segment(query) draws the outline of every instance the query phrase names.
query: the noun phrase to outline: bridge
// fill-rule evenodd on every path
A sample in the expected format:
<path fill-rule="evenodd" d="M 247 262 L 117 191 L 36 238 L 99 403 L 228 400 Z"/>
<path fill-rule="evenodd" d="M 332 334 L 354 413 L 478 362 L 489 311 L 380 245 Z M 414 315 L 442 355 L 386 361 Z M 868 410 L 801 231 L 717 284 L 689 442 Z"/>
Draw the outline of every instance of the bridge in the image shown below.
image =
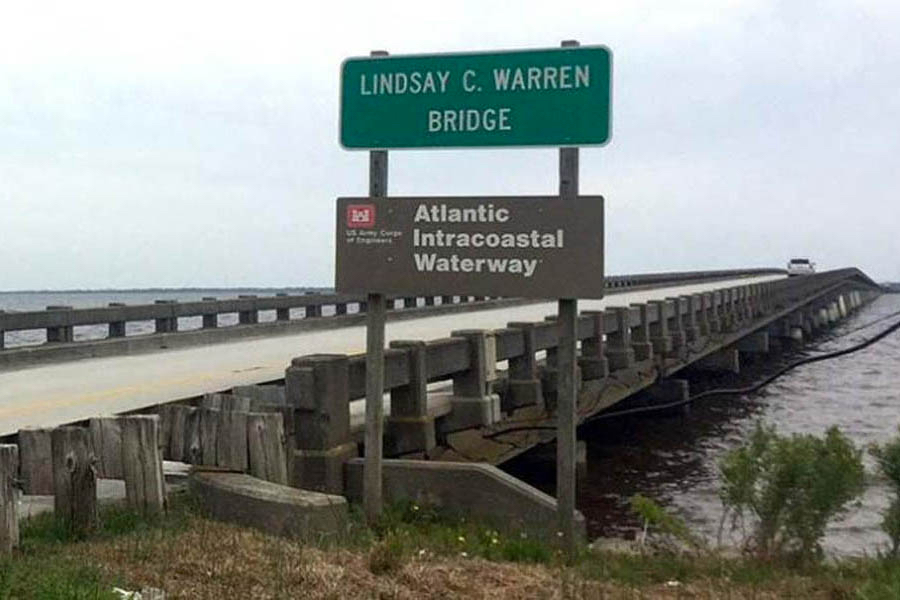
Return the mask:
<path fill-rule="evenodd" d="M 281 414 L 289 482 L 296 487 L 357 499 L 361 492 L 365 383 L 365 299 L 343 295 L 305 294 L 83 309 L 56 307 L 48 310 L 0 314 L 0 332 L 45 329 L 47 344 L 0 349 L 0 435 L 12 436 L 25 427 L 49 428 L 102 416 L 137 412 L 160 414 L 162 456 L 171 460 L 215 465 L 227 459 L 205 456 L 200 413 L 245 398 L 244 410 L 277 412 Z M 389 345 L 385 358 L 385 455 L 403 460 L 385 463 L 386 495 L 444 494 L 464 504 L 465 477 L 442 470 L 439 481 L 426 471 L 438 465 L 469 463 L 496 465 L 555 437 L 557 303 L 498 298 L 442 296 L 392 298 L 386 335 Z M 583 422 L 624 406 L 680 405 L 690 400 L 688 382 L 678 376 L 683 369 L 736 372 L 745 353 L 765 354 L 774 346 L 801 343 L 876 297 L 882 289 L 860 270 L 852 268 L 790 278 L 777 268 L 608 277 L 606 299 L 580 302 L 578 421 Z M 109 334 L 103 339 L 75 341 L 74 327 L 105 325 Z M 155 334 L 126 336 L 128 322 L 153 320 Z M 218 327 L 221 314 L 238 313 L 238 326 Z M 200 328 L 184 330 L 182 322 L 199 319 Z"/>

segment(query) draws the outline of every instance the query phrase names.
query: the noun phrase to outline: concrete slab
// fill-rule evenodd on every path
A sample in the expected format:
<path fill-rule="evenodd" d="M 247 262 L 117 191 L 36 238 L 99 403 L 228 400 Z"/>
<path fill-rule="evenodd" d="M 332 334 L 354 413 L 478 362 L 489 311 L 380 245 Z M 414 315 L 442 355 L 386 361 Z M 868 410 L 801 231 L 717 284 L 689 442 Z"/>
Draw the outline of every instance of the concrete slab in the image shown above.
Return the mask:
<path fill-rule="evenodd" d="M 342 536 L 347 532 L 348 518 L 347 502 L 345 497 L 298 489 L 269 482 L 241 473 L 206 471 L 195 471 L 189 479 L 189 488 L 199 496 L 206 511 L 214 518 L 255 528 L 271 534 L 305 540 L 317 540 Z"/>
<path fill-rule="evenodd" d="M 452 512 L 475 516 L 506 532 L 517 533 L 524 531 L 539 537 L 556 539 L 556 499 L 493 466 L 482 463 L 467 463 L 387 459 L 383 465 L 383 487 L 387 502 L 411 501 L 426 505 L 437 506 Z M 347 494 L 352 501 L 361 501 L 364 459 L 352 459 L 346 464 Z M 576 529 L 579 536 L 585 536 L 585 521 L 580 512 L 576 512 Z"/>

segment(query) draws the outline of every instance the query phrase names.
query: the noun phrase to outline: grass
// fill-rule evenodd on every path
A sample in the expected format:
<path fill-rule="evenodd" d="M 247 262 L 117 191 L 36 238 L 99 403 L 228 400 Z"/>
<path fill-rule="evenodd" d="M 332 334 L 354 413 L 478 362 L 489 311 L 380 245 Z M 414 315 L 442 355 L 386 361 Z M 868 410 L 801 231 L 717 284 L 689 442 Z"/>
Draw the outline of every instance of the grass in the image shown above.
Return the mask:
<path fill-rule="evenodd" d="M 376 527 L 367 527 L 354 509 L 348 534 L 341 542 L 302 543 L 207 519 L 190 501 L 181 500 L 163 517 L 146 521 L 121 508 L 104 508 L 101 529 L 87 541 L 70 540 L 50 515 L 23 522 L 21 549 L 0 564 L 0 599 L 113 599 L 112 586 L 135 590 L 150 586 L 165 589 L 171 598 L 390 598 L 394 599 L 443 598 L 715 598 L 752 599 L 777 598 L 882 600 L 900 598 L 900 561 L 886 557 L 871 557 L 802 569 L 790 568 L 777 563 L 715 556 L 623 554 L 583 549 L 573 567 L 564 565 L 554 547 L 526 534 L 506 534 L 485 525 L 412 504 L 390 507 Z"/>

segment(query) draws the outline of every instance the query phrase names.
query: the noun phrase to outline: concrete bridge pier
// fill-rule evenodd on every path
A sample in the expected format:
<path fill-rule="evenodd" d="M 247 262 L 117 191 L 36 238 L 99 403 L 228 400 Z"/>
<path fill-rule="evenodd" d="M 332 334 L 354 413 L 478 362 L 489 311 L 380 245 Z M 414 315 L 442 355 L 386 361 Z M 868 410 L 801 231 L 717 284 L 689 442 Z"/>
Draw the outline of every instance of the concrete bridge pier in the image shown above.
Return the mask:
<path fill-rule="evenodd" d="M 805 338 L 805 333 L 804 326 L 805 320 L 802 312 L 797 311 L 787 317 L 788 325 L 788 337 L 793 345 L 798 345 L 802 344 Z"/>
<path fill-rule="evenodd" d="M 578 362 L 583 380 L 603 380 L 609 375 L 609 362 L 605 355 L 605 346 L 604 342 L 605 328 L 604 311 L 597 311 L 587 310 L 581 312 L 581 320 L 587 318 L 589 336 L 581 340 L 581 353 Z"/>
<path fill-rule="evenodd" d="M 698 341 L 701 335 L 698 320 L 698 314 L 700 311 L 700 296 L 696 294 L 687 296 L 682 296 L 681 299 L 686 305 L 687 309 L 686 318 L 683 323 L 683 330 L 686 344 Z"/>
<path fill-rule="evenodd" d="M 485 330 L 469 329 L 452 331 L 451 336 L 465 339 L 469 342 L 470 368 L 453 377 L 453 394 L 451 398 L 452 411 L 438 425 L 442 434 L 469 428 L 490 425 L 501 419 L 500 397 L 490 391 L 490 383 L 496 379 L 496 343 L 492 333 Z"/>
<path fill-rule="evenodd" d="M 214 305 L 210 304 L 209 312 L 205 311 L 202 314 L 202 329 L 213 329 L 218 327 L 218 314 L 215 310 Z M 203 297 L 201 301 L 212 303 L 216 302 L 218 298 L 212 297 Z"/>
<path fill-rule="evenodd" d="M 734 306 L 734 290 L 731 288 L 721 290 L 720 318 L 722 325 L 722 331 L 728 333 L 735 331 L 737 327 L 737 323 Z"/>
<path fill-rule="evenodd" d="M 709 333 L 719 333 L 722 329 L 722 324 L 720 319 L 719 306 L 721 299 L 719 292 L 707 292 L 703 294 L 705 308 L 707 312 L 707 320 Z"/>
<path fill-rule="evenodd" d="M 653 360 L 653 346 L 650 340 L 649 315 L 649 306 L 645 303 L 639 304 L 631 304 L 639 311 L 639 324 L 632 329 L 632 345 L 636 362 L 641 364 Z"/>
<path fill-rule="evenodd" d="M 523 352 L 521 356 L 513 357 L 508 360 L 508 373 L 507 392 L 501 403 L 501 409 L 505 412 L 511 412 L 519 408 L 530 406 L 544 406 L 542 383 L 538 371 L 536 356 L 536 324 L 528 322 L 510 322 L 507 327 L 520 330 L 523 340 Z"/>
<path fill-rule="evenodd" d="M 673 312 L 672 316 L 668 318 L 668 329 L 672 344 L 672 351 L 669 357 L 682 360 L 687 356 L 687 339 L 684 322 L 683 310 L 686 306 L 686 300 L 682 297 L 670 297 L 665 299 L 667 304 L 672 307 Z"/>
<path fill-rule="evenodd" d="M 635 354 L 632 345 L 630 322 L 630 310 L 626 307 L 609 307 L 605 312 L 612 315 L 617 325 L 615 332 L 607 335 L 606 353 L 610 371 L 624 370 L 631 369 L 635 366 Z"/>
<path fill-rule="evenodd" d="M 672 354 L 673 346 L 668 327 L 668 319 L 666 318 L 667 302 L 663 300 L 653 300 L 649 304 L 656 316 L 655 322 L 649 325 L 649 338 L 652 348 L 653 354 L 661 361 L 663 361 Z"/>
<path fill-rule="evenodd" d="M 294 408 L 295 429 L 298 447 L 294 452 L 292 484 L 300 488 L 334 494 L 342 494 L 344 485 L 343 465 L 349 459 L 358 455 L 357 447 L 350 436 L 349 399 L 349 362 L 347 356 L 335 354 L 320 354 L 294 358 L 285 373 L 285 391 L 287 404 Z"/>
<path fill-rule="evenodd" d="M 238 320 L 239 324 L 256 324 L 259 322 L 258 311 L 254 305 L 238 312 Z M 257 295 L 248 294 L 246 295 L 240 295 L 237 297 L 241 300 L 245 300 L 252 301 L 256 299 Z"/>
<path fill-rule="evenodd" d="M 736 374 L 740 374 L 740 354 L 738 350 L 732 347 L 723 349 L 710 354 L 700 359 L 691 365 L 691 369 L 703 372 L 720 373 L 724 372 Z"/>
<path fill-rule="evenodd" d="M 169 316 L 160 317 L 155 319 L 155 329 L 156 333 L 174 333 L 178 331 L 178 318 L 173 314 Z M 177 300 L 155 300 L 153 304 L 160 305 L 171 305 L 174 312 L 174 305 L 177 304 Z"/>
<path fill-rule="evenodd" d="M 67 343 L 74 341 L 73 331 L 73 327 L 69 325 L 59 325 L 46 328 L 47 343 Z M 51 305 L 46 307 L 46 311 L 71 311 L 73 306 L 57 305 Z"/>
<path fill-rule="evenodd" d="M 739 340 L 734 346 L 744 358 L 751 357 L 755 358 L 761 355 L 766 356 L 770 351 L 770 339 L 769 332 L 765 330 L 761 330 L 752 333 Z"/>
<path fill-rule="evenodd" d="M 125 337 L 126 335 L 126 321 L 116 320 L 108 322 L 108 337 L 112 338 Z M 124 307 L 125 303 L 116 302 L 108 303 L 108 307 L 114 308 L 119 307 Z"/>
<path fill-rule="evenodd" d="M 430 453 L 436 446 L 435 419 L 428 414 L 426 347 L 425 341 L 406 341 L 398 340 L 390 343 L 391 348 L 406 351 L 408 359 L 408 385 L 390 389 L 391 414 L 387 420 L 385 443 L 385 452 L 390 455 L 398 455 L 416 452 Z"/>

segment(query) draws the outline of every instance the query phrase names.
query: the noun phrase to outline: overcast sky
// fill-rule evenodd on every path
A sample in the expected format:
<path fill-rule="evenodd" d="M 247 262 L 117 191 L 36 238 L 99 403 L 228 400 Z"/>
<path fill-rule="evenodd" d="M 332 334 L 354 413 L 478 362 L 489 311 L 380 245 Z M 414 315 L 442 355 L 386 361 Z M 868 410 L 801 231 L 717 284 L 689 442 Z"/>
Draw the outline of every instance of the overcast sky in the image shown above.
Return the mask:
<path fill-rule="evenodd" d="M 811 257 L 822 269 L 857 265 L 878 280 L 900 278 L 900 5 L 894 0 L 863 2 L 676 1 L 394 2 L 372 2 L 11 2 L 3 6 L 0 38 L 0 289 L 327 285 L 333 284 L 334 202 L 340 195 L 364 195 L 367 190 L 367 154 L 342 150 L 337 143 L 340 60 L 384 48 L 393 54 L 550 47 L 567 38 L 610 47 L 614 55 L 613 138 L 608 146 L 581 150 L 581 193 L 606 196 L 606 272 L 618 273 L 782 265 L 793 256 Z M 391 154 L 389 191 L 393 195 L 553 194 L 558 190 L 556 150 L 397 151 Z"/>

